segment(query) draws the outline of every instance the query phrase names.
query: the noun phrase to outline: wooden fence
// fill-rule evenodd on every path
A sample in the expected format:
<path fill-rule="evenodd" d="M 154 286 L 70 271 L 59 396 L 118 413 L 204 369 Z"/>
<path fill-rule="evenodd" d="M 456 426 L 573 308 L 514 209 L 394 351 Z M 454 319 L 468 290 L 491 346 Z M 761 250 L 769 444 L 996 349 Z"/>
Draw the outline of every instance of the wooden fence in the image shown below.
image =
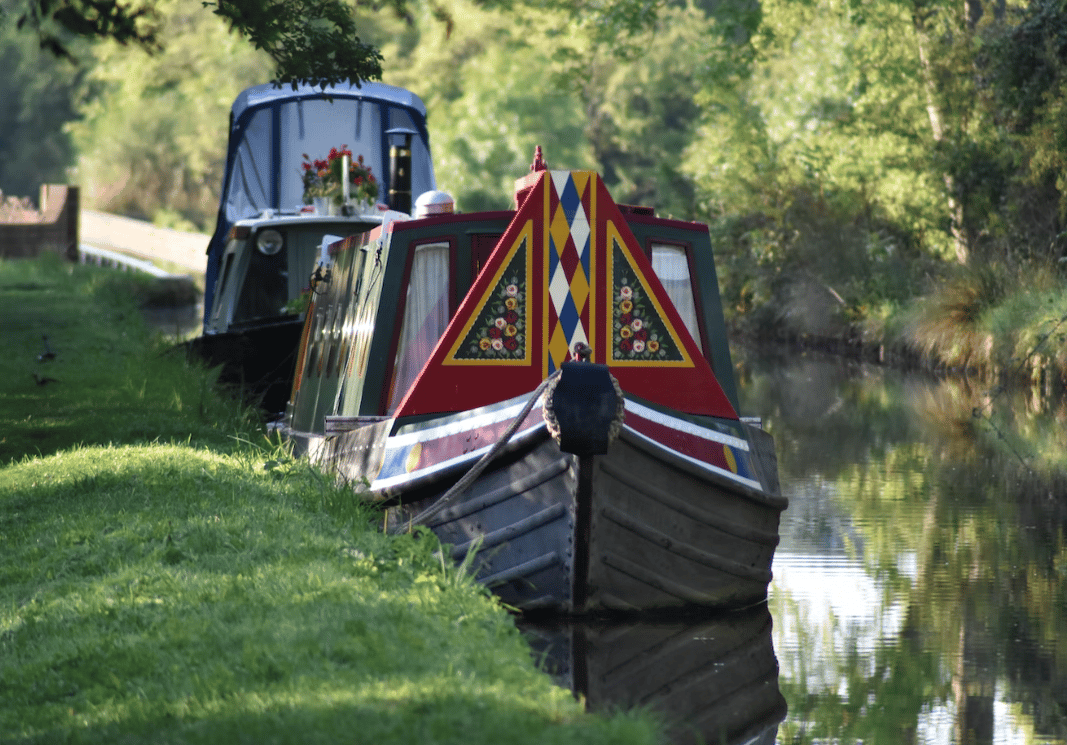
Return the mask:
<path fill-rule="evenodd" d="M 0 258 L 32 258 L 45 251 L 58 253 L 73 261 L 78 259 L 79 231 L 79 188 L 71 185 L 41 185 L 39 206 L 36 210 L 24 203 L 11 200 L 6 201 L 0 210 Z"/>
<path fill-rule="evenodd" d="M 57 252 L 72 261 L 127 265 L 131 268 L 146 271 L 145 261 L 164 265 L 170 270 L 202 277 L 206 269 L 206 250 L 210 236 L 205 234 L 162 228 L 143 221 L 91 210 L 80 210 L 78 187 L 63 185 L 41 185 L 39 208 L 34 207 L 28 199 L 9 198 L 0 202 L 0 258 L 32 258 L 44 251 Z M 127 262 L 113 254 L 123 254 L 133 258 Z"/>

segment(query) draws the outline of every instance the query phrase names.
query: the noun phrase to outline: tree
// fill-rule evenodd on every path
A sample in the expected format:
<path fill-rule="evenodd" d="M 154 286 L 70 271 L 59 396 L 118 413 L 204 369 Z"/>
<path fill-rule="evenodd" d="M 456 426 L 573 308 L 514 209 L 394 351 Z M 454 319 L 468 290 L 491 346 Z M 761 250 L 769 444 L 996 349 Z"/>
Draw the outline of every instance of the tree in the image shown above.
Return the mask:
<path fill-rule="evenodd" d="M 381 56 L 379 50 L 359 39 L 353 9 L 341 0 L 206 0 L 203 4 L 249 41 L 257 49 L 266 53 L 275 64 L 275 84 L 305 82 L 315 85 L 327 85 L 347 80 L 357 81 L 379 79 L 381 75 Z M 122 45 L 135 44 L 149 51 L 160 51 L 163 19 L 157 0 L 16 0 L 22 7 L 16 11 L 0 9 L 0 23 L 14 15 L 18 29 L 30 29 L 38 36 L 40 45 L 58 56 L 73 58 L 71 39 L 80 37 L 112 40 Z"/>
<path fill-rule="evenodd" d="M 153 56 L 122 47 L 117 42 L 97 42 L 88 54 L 84 102 L 79 109 L 80 119 L 67 127 L 78 149 L 77 168 L 85 202 L 95 207 L 183 229 L 209 230 L 216 216 L 226 153 L 227 119 L 233 99 L 244 88 L 261 82 L 269 75 L 270 60 L 202 11 L 201 0 L 155 0 L 161 23 L 158 33 L 165 50 Z"/>
<path fill-rule="evenodd" d="M 1067 236 L 1062 229 L 1067 216 L 1067 43 L 1067 7 L 1056 0 L 1033 0 L 1011 14 L 1012 24 L 1004 24 L 988 35 L 983 57 L 998 126 L 1006 132 L 1018 165 L 1011 187 L 1009 222 L 1011 243 L 1026 252 L 1023 257 L 1059 264 L 1067 248 Z"/>
<path fill-rule="evenodd" d="M 589 43 L 585 50 L 572 49 L 568 60 L 571 67 L 564 72 L 576 89 L 586 110 L 588 139 L 605 180 L 618 200 L 655 208 L 658 214 L 691 220 L 697 212 L 693 179 L 683 168 L 683 155 L 695 136 L 702 112 L 692 93 L 699 88 L 703 76 L 719 55 L 740 52 L 735 43 L 722 41 L 715 21 L 694 3 L 660 9 L 651 28 L 634 32 L 628 41 L 637 45 L 641 52 Z"/>
<path fill-rule="evenodd" d="M 690 142 L 701 114 L 692 94 L 708 71 L 743 70 L 752 56 L 746 42 L 760 22 L 759 3 L 754 0 L 705 0 L 614 0 L 608 3 L 586 0 L 476 0 L 483 9 L 503 11 L 513 33 L 545 63 L 538 74 L 539 87 L 557 97 L 568 96 L 580 103 L 584 132 L 594 162 L 617 199 L 653 207 L 661 213 L 689 219 L 695 214 L 693 181 L 680 168 L 681 154 Z"/>
<path fill-rule="evenodd" d="M 763 22 L 753 42 L 758 53 L 749 85 L 728 87 L 710 79 L 701 93 L 707 116 L 691 161 L 702 193 L 718 197 L 720 211 L 736 214 L 759 212 L 778 223 L 804 202 L 837 212 L 839 224 L 856 223 L 876 237 L 889 226 L 895 242 L 921 245 L 926 252 L 966 263 L 988 238 L 1001 203 L 1013 155 L 988 107 L 987 78 L 979 53 L 983 38 L 1006 22 L 996 6 L 979 15 L 980 3 L 961 3 L 956 0 L 880 0 L 862 3 L 819 0 L 803 3 L 763 0 Z M 755 161 L 750 155 L 754 146 L 760 153 Z"/>
<path fill-rule="evenodd" d="M 84 72 L 38 48 L 28 36 L 0 26 L 0 91 L 0 191 L 9 196 L 36 197 L 40 183 L 63 183 L 73 156 L 73 147 L 64 125 L 76 118 L 76 98 Z"/>
<path fill-rule="evenodd" d="M 595 166 L 584 130 L 586 120 L 580 98 L 567 87 L 557 85 L 551 73 L 553 46 L 543 33 L 529 33 L 521 8 L 509 12 L 465 0 L 455 0 L 446 12 L 430 2 L 414 6 L 413 38 L 406 39 L 389 54 L 388 80 L 412 89 L 424 99 L 430 112 L 429 125 L 434 151 L 435 171 L 440 187 L 452 193 L 460 210 L 507 209 L 513 205 L 514 180 L 528 173 L 536 145 L 541 145 L 550 168 L 590 168 Z M 542 20 L 555 18 L 551 10 L 540 14 Z M 449 17 L 463 18 L 462 23 L 450 23 Z"/>

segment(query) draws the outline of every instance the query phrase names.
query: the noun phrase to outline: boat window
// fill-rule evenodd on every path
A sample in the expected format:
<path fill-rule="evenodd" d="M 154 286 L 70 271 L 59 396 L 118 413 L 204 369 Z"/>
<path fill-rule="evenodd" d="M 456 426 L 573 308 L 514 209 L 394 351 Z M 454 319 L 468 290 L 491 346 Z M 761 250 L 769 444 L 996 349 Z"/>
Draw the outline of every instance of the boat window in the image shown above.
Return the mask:
<path fill-rule="evenodd" d="M 322 99 L 304 99 L 285 103 L 279 107 L 280 153 L 283 160 L 276 165 L 274 172 L 279 174 L 279 207 L 286 209 L 300 205 L 303 199 L 302 166 L 303 154 L 308 154 L 311 159 L 326 158 L 331 147 L 347 146 L 356 156 L 362 155 L 381 185 L 388 164 L 383 161 L 381 107 L 374 103 L 340 97 L 329 101 Z"/>
<path fill-rule="evenodd" d="M 249 237 L 249 261 L 248 268 L 238 302 L 234 312 L 233 322 L 237 323 L 281 315 L 289 297 L 287 251 L 283 250 L 273 255 L 265 255 L 254 247 L 255 235 Z"/>
<path fill-rule="evenodd" d="M 227 220 L 234 221 L 255 216 L 265 209 L 273 206 L 269 174 L 278 172 L 273 163 L 273 151 L 270 147 L 272 127 L 272 118 L 270 109 L 261 109 L 253 114 L 246 126 L 233 157 L 232 169 L 228 181 L 228 190 L 225 203 Z M 295 178 L 301 178 L 299 172 Z"/>
<path fill-rule="evenodd" d="M 703 344 L 698 324 L 695 300 L 686 249 L 680 246 L 653 243 L 651 247 L 651 263 L 653 269 L 666 291 L 668 296 L 699 348 L 703 351 Z"/>
<path fill-rule="evenodd" d="M 413 257 L 390 392 L 388 412 L 394 411 L 428 359 L 449 322 L 450 272 L 450 245 L 446 242 L 418 245 Z"/>

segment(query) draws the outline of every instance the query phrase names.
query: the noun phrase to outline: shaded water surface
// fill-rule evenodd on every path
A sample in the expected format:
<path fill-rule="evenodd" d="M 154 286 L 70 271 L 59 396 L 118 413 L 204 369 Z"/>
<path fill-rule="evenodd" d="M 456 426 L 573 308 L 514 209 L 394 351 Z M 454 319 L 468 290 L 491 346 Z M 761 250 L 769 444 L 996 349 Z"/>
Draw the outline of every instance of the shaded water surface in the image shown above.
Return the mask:
<path fill-rule="evenodd" d="M 792 500 L 783 518 L 768 607 L 670 624 L 541 627 L 527 630 L 538 655 L 596 709 L 639 704 L 660 709 L 674 723 L 674 741 L 790 743 L 1067 743 L 1067 547 L 1067 405 L 1030 396 L 1025 391 L 991 392 L 966 381 L 942 381 L 812 357 L 744 358 L 740 383 L 743 413 L 761 416 L 777 443 L 782 490 Z"/>
<path fill-rule="evenodd" d="M 783 520 L 770 600 L 781 687 L 791 709 L 778 734 L 781 742 L 990 743 L 1063 743 L 1067 738 L 1067 477 L 1064 469 L 1067 411 L 1062 403 L 1027 397 L 1027 391 L 995 392 L 965 381 L 939 381 L 804 357 L 750 360 L 743 370 L 745 409 L 759 413 L 776 439 L 782 483 L 792 503 Z"/>
<path fill-rule="evenodd" d="M 202 304 L 175 306 L 151 306 L 141 308 L 141 315 L 149 327 L 176 341 L 186 340 L 199 334 L 202 329 L 203 317 L 203 308 Z"/>
<path fill-rule="evenodd" d="M 771 614 L 766 604 L 741 611 L 700 615 L 694 618 L 592 623 L 571 622 L 524 624 L 523 629 L 541 666 L 585 700 L 590 710 L 599 711 L 640 707 L 656 710 L 667 722 L 672 743 L 746 743 L 772 745 L 787 708 L 778 684 L 778 665 L 774 652 Z"/>

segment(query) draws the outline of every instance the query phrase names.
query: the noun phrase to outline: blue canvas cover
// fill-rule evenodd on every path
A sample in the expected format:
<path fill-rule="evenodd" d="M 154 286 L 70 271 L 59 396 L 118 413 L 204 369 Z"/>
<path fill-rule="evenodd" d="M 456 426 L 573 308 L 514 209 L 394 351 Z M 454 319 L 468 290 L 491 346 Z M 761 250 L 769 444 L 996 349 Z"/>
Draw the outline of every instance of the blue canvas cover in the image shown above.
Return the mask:
<path fill-rule="evenodd" d="M 355 156 L 361 155 L 379 182 L 379 201 L 385 201 L 390 187 L 388 161 L 390 143 L 386 131 L 399 128 L 413 130 L 411 189 L 412 201 L 424 192 L 436 188 L 426 124 L 426 107 L 418 96 L 404 89 L 380 83 L 364 82 L 358 87 L 348 83 L 321 89 L 310 85 L 276 87 L 269 83 L 247 89 L 238 96 L 231 109 L 227 159 L 216 229 L 209 244 L 205 286 L 205 308 L 210 310 L 227 234 L 236 221 L 257 216 L 267 209 L 287 211 L 299 210 L 303 203 L 302 164 L 306 153 L 312 160 L 326 157 L 331 147 L 348 146 Z"/>

